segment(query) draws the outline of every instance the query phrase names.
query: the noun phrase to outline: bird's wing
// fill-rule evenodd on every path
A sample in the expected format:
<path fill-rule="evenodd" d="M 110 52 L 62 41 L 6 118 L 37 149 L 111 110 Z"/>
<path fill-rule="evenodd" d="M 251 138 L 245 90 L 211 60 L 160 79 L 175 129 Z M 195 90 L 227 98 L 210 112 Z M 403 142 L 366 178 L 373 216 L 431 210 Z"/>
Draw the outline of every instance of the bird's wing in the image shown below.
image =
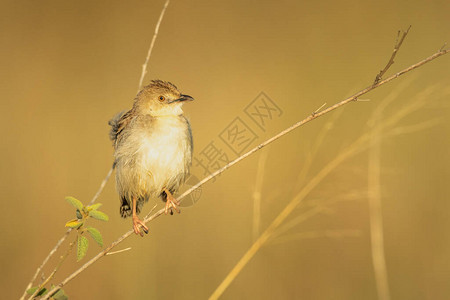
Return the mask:
<path fill-rule="evenodd" d="M 190 147 L 191 155 L 192 157 L 193 147 L 193 139 L 191 127 L 189 120 L 184 116 L 182 116 L 187 125 L 187 133 L 189 141 Z"/>
<path fill-rule="evenodd" d="M 132 111 L 130 110 L 128 111 L 123 111 L 115 115 L 108 123 L 111 127 L 110 134 L 110 138 L 113 142 L 115 146 L 117 140 L 124 129 L 130 122 L 132 118 Z"/>

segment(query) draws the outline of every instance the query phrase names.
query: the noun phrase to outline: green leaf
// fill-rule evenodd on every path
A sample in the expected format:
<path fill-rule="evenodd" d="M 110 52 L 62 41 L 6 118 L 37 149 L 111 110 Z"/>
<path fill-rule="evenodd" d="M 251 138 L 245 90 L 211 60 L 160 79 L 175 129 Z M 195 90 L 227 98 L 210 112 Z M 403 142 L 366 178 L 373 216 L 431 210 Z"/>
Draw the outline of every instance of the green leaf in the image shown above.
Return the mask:
<path fill-rule="evenodd" d="M 89 212 L 89 216 L 98 220 L 107 221 L 109 220 L 109 217 L 104 213 L 100 211 L 94 210 L 93 210 Z"/>
<path fill-rule="evenodd" d="M 58 290 L 54 295 L 53 295 L 51 299 L 58 300 L 67 300 L 69 299 L 67 295 L 65 293 L 63 289 Z"/>
<path fill-rule="evenodd" d="M 78 220 L 78 219 L 74 219 L 69 221 L 65 224 L 65 228 L 66 227 L 77 229 L 82 225 L 83 225 L 84 222 Z"/>
<path fill-rule="evenodd" d="M 100 247 L 103 247 L 103 241 L 101 233 L 95 228 L 91 227 L 89 227 L 88 226 L 87 231 L 90 235 L 97 243 Z"/>
<path fill-rule="evenodd" d="M 37 294 L 36 296 L 41 296 L 47 294 L 47 292 L 48 292 L 46 288 L 42 288 Z"/>
<path fill-rule="evenodd" d="M 36 291 L 38 288 L 38 286 L 36 286 L 31 288 L 26 291 L 29 295 L 33 295 Z M 41 296 L 47 293 L 47 289 L 46 288 L 42 288 L 36 295 L 37 296 Z"/>
<path fill-rule="evenodd" d="M 83 206 L 82 202 L 75 198 L 70 196 L 67 196 L 65 199 L 66 201 L 76 208 L 80 210 L 82 210 Z"/>
<path fill-rule="evenodd" d="M 78 235 L 77 244 L 77 261 L 79 261 L 86 255 L 88 247 L 89 242 L 87 238 L 81 235 Z"/>
<path fill-rule="evenodd" d="M 97 203 L 92 205 L 91 205 L 87 207 L 88 211 L 96 210 L 101 206 L 103 205 L 101 203 Z"/>

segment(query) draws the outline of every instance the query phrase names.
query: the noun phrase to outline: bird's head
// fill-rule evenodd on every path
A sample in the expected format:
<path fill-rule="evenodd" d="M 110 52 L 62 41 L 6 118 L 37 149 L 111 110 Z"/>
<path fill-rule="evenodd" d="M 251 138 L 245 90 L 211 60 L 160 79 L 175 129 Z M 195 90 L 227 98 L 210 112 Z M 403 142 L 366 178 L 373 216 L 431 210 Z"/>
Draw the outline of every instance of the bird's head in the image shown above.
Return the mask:
<path fill-rule="evenodd" d="M 183 103 L 186 101 L 191 101 L 195 100 L 191 96 L 182 94 L 173 83 L 157 80 L 152 80 L 149 85 L 145 86 L 138 94 L 135 99 L 134 108 L 138 113 L 145 114 L 149 114 L 153 116 L 164 116 L 179 115 L 183 113 L 181 108 Z"/>

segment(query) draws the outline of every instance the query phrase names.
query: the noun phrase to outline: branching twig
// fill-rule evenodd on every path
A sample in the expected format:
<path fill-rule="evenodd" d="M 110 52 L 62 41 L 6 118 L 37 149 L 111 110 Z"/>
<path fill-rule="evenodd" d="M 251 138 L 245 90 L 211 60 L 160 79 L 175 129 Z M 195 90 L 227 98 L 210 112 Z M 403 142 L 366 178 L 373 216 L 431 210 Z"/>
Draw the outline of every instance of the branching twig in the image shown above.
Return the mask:
<path fill-rule="evenodd" d="M 142 66 L 142 71 L 141 76 L 139 82 L 138 93 L 142 88 L 144 78 L 147 72 L 147 66 L 154 46 L 159 30 L 160 25 L 164 16 L 166 9 L 170 1 L 171 0 L 166 0 L 166 1 L 162 10 L 158 21 L 156 25 L 154 33 L 144 64 Z"/>
<path fill-rule="evenodd" d="M 36 290 L 28 299 L 28 300 L 32 300 L 41 290 L 54 276 L 65 260 L 71 252 L 76 242 L 76 238 L 72 243 L 70 243 L 69 247 L 66 252 L 63 256 L 61 256 L 60 260 L 50 275 L 38 286 Z"/>
<path fill-rule="evenodd" d="M 212 294 L 209 299 L 214 300 L 219 298 L 231 283 L 254 256 L 273 236 L 279 232 L 280 226 L 292 212 L 306 197 L 325 177 L 345 160 L 365 150 L 369 147 L 370 133 L 366 133 L 362 135 L 349 146 L 341 152 L 314 176 L 308 182 L 286 206 L 273 221 L 253 245 L 247 251 L 242 257 Z M 402 112 L 406 111 L 411 112 L 421 107 L 416 102 L 422 103 L 424 97 L 418 97 L 419 99 L 409 105 L 403 110 L 399 110 L 390 118 L 380 126 L 380 131 L 394 125 L 407 115 Z M 303 220 L 319 212 L 318 208 L 311 210 L 304 215 Z M 389 131 L 385 136 L 392 136 Z M 294 220 L 295 225 L 299 223 Z"/>
<path fill-rule="evenodd" d="M 315 119 L 355 100 L 359 97 L 371 91 L 376 88 L 389 82 L 443 55 L 447 54 L 450 50 L 444 50 L 438 52 L 407 68 L 358 92 L 352 96 L 337 103 L 317 113 L 313 114 L 298 122 L 265 141 L 208 176 L 179 196 L 178 199 L 180 201 L 195 190 L 202 186 L 209 181 L 231 167 L 264 147 L 297 128 Z M 261 235 L 246 255 L 250 255 L 250 259 L 254 255 L 253 251 L 258 249 L 269 237 L 267 234 L 267 230 L 272 231 L 287 217 L 292 210 L 320 181 L 327 174 L 342 160 L 354 153 L 352 152 L 338 156 L 332 164 L 327 166 L 306 185 L 298 197 L 290 204 L 286 208 L 274 221 L 271 226 Z M 120 237 L 110 245 L 56 286 L 48 295 L 51 295 L 70 281 L 91 265 L 132 234 L 134 230 L 130 230 Z M 144 225 L 164 213 L 164 207 L 150 216 L 148 215 L 143 219 Z M 219 296 L 229 283 L 224 286 L 219 286 L 218 290 Z M 242 267 L 238 262 L 238 269 Z M 367 138 L 363 142 L 367 142 Z"/>
<path fill-rule="evenodd" d="M 138 92 L 141 90 L 144 78 L 147 72 L 147 66 L 154 46 L 165 11 L 168 5 L 170 0 L 166 0 L 158 21 L 156 25 L 153 37 L 147 54 L 146 59 L 142 67 L 142 70 L 139 82 L 139 87 Z M 20 300 L 25 299 L 26 291 L 31 288 L 38 275 L 39 275 L 43 268 L 65 240 L 72 230 L 73 229 L 69 229 L 50 252 L 38 268 L 26 288 Z M 88 205 L 92 205 L 100 195 L 109 179 L 113 171 L 115 166 L 113 165 L 105 178 L 102 182 L 97 192 L 93 198 Z"/>
<path fill-rule="evenodd" d="M 209 298 L 210 300 L 214 300 L 219 298 L 241 271 L 255 255 L 269 240 L 277 229 L 287 218 L 292 212 L 306 197 L 326 176 L 345 160 L 359 152 L 364 144 L 367 143 L 367 137 L 363 136 L 356 141 L 344 151 L 342 152 L 325 166 L 320 172 L 313 177 L 308 182 L 300 191 L 286 206 L 278 215 L 260 236 L 251 246 L 216 289 Z"/>
<path fill-rule="evenodd" d="M 88 206 L 92 205 L 96 201 L 106 185 L 106 184 L 109 180 L 114 170 L 115 166 L 115 164 L 113 164 L 113 165 L 109 171 L 108 172 L 106 176 L 103 180 L 97 192 L 89 203 Z"/>
<path fill-rule="evenodd" d="M 377 84 L 382 78 L 382 77 L 387 71 L 394 62 L 394 59 L 396 55 L 404 40 L 409 32 L 411 25 L 410 25 L 407 30 L 402 33 L 402 34 L 400 38 L 400 31 L 398 31 L 397 38 L 394 48 L 393 52 L 388 62 L 383 70 L 381 70 L 379 74 L 378 73 L 375 79 L 374 84 Z M 442 51 L 442 47 L 440 51 Z"/>
<path fill-rule="evenodd" d="M 309 116 L 286 129 L 274 136 L 237 158 L 220 169 L 214 172 L 186 191 L 177 199 L 180 200 L 215 177 L 219 175 L 232 166 L 251 155 L 262 148 L 297 128 L 315 119 L 355 100 L 359 97 L 371 91 L 376 88 L 389 82 L 437 58 L 450 52 L 450 50 L 444 50 L 438 52 L 407 68 L 383 80 L 360 91 L 352 96 L 345 99 L 319 112 Z M 163 208 L 155 214 L 161 214 L 165 211 Z"/>
<path fill-rule="evenodd" d="M 41 264 L 37 269 L 31 280 L 27 286 L 23 294 L 20 299 L 21 300 L 25 299 L 25 297 L 27 294 L 27 290 L 29 290 L 32 286 L 37 277 L 40 273 L 51 257 L 54 255 L 61 245 L 66 239 L 72 230 L 72 228 L 69 228 L 56 244 L 54 248 L 52 249 L 44 260 Z M 114 165 L 113 165 L 102 182 L 99 188 L 94 196 L 88 205 L 92 205 L 97 199 L 103 190 L 111 175 L 114 169 Z"/>

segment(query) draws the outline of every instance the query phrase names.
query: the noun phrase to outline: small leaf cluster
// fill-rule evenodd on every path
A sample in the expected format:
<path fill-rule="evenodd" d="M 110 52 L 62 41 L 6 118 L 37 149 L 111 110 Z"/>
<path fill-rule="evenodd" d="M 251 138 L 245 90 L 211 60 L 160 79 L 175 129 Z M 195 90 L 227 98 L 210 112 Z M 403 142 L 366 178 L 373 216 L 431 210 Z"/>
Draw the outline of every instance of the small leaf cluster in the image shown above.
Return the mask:
<path fill-rule="evenodd" d="M 67 197 L 64 199 L 76 209 L 76 218 L 69 221 L 64 226 L 77 230 L 77 261 L 79 261 L 86 255 L 89 244 L 89 240 L 83 234 L 87 232 L 96 243 L 101 247 L 103 247 L 103 241 L 102 236 L 99 230 L 93 227 L 87 226 L 85 224 L 88 219 L 92 218 L 103 221 L 108 221 L 109 217 L 103 212 L 98 210 L 102 204 L 98 203 L 88 206 L 84 206 L 81 201 L 73 197 Z"/>
<path fill-rule="evenodd" d="M 67 295 L 65 293 L 63 289 L 59 289 L 58 291 L 53 294 L 50 298 L 50 299 L 55 300 L 67 300 L 69 299 Z M 44 286 L 36 295 L 36 297 L 38 297 L 46 295 L 48 292 L 48 291 Z M 32 295 L 35 293 L 38 288 L 38 285 L 27 290 L 27 294 Z M 50 289 L 52 289 L 56 286 L 52 285 L 51 285 Z"/>

